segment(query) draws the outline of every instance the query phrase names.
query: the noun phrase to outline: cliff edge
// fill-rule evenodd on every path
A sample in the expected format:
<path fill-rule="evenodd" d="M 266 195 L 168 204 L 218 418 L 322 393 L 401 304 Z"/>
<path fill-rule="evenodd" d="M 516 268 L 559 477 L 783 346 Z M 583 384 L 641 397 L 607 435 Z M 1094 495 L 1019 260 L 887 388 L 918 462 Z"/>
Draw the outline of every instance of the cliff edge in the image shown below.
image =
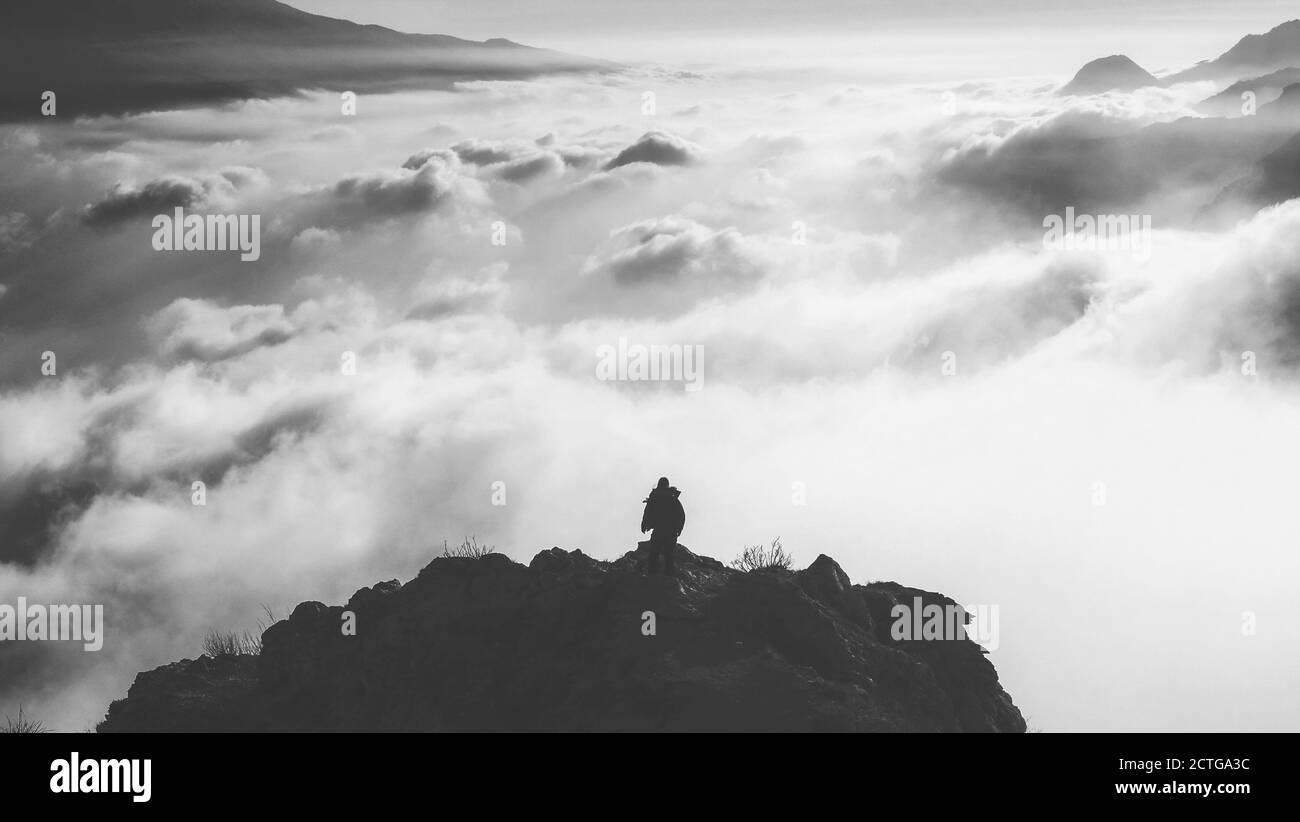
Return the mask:
<path fill-rule="evenodd" d="M 305 601 L 263 633 L 261 653 L 182 660 L 138 675 L 125 698 L 112 703 L 98 731 L 901 731 L 1024 732 L 1026 725 L 981 647 L 969 639 L 894 641 L 889 634 L 894 604 L 956 605 L 950 598 L 887 581 L 855 586 L 833 560 L 823 555 L 804 570 L 741 571 L 677 546 L 677 578 L 644 574 L 647 543 L 609 563 L 557 547 L 537 554 L 526 567 L 502 555 L 436 558 L 404 586 L 394 580 L 358 590 L 343 607 Z"/>

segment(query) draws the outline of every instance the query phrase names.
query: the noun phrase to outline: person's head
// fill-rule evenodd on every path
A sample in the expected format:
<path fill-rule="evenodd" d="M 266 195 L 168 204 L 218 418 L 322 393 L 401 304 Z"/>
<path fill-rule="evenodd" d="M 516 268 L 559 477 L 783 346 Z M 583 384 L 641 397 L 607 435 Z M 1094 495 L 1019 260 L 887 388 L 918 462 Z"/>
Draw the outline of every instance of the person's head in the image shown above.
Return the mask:
<path fill-rule="evenodd" d="M 669 480 L 665 477 L 660 477 L 657 484 L 657 489 L 664 490 L 668 489 L 670 486 Z"/>

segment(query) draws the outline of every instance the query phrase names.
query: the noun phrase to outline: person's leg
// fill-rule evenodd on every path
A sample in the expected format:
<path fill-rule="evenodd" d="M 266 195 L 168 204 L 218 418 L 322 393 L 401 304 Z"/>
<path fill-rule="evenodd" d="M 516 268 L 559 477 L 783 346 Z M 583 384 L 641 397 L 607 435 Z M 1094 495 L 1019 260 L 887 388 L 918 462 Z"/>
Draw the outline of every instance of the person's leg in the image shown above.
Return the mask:
<path fill-rule="evenodd" d="M 647 565 L 647 573 L 652 574 L 656 573 L 658 568 L 658 556 L 659 546 L 658 541 L 653 531 L 650 538 Z"/>
<path fill-rule="evenodd" d="M 664 529 L 661 528 L 653 530 L 651 538 L 651 544 L 652 572 L 657 571 L 661 564 L 666 564 L 667 570 L 671 570 L 671 565 L 672 559 L 671 554 L 667 549 Z"/>
<path fill-rule="evenodd" d="M 665 534 L 661 543 L 661 551 L 663 552 L 665 567 L 665 573 L 671 575 L 675 573 L 674 562 L 674 557 L 676 541 L 676 535 Z"/>

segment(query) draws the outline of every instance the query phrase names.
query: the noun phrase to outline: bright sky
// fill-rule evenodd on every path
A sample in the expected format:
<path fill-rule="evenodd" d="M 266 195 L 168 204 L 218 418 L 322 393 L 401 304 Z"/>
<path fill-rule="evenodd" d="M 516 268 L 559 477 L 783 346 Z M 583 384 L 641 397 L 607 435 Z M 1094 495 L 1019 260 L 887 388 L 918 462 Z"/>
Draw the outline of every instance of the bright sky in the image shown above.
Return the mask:
<path fill-rule="evenodd" d="M 1000 74 L 1010 68 L 1021 73 L 1072 73 L 1083 61 L 1113 53 L 1125 53 L 1151 71 L 1174 68 L 1219 55 L 1246 33 L 1263 31 L 1300 14 L 1294 2 L 1274 0 L 1146 0 L 1138 10 L 1130 0 L 1037 0 L 805 0 L 795 3 L 758 0 L 477 0 L 294 0 L 290 4 L 309 11 L 411 31 L 449 34 L 475 39 L 499 37 L 611 59 L 683 63 L 725 59 L 731 53 L 759 45 L 779 57 L 789 57 L 792 50 L 821 55 L 869 50 L 901 61 L 926 52 L 935 57 L 966 53 L 971 62 L 961 70 L 981 74 Z"/>

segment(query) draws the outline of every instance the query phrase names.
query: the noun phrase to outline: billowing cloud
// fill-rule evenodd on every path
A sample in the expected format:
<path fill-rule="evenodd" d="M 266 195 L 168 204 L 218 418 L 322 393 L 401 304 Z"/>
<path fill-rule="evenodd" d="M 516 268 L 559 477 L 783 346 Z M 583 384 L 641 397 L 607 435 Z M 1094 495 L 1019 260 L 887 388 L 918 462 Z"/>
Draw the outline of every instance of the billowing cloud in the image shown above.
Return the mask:
<path fill-rule="evenodd" d="M 742 236 L 733 227 L 715 231 L 688 219 L 669 217 L 626 226 L 613 233 L 608 244 L 587 262 L 585 270 L 590 274 L 606 275 L 622 285 L 637 285 L 649 283 L 673 283 L 684 278 L 713 278 L 721 280 L 749 280 L 761 275 L 761 264 L 746 253 Z"/>
<path fill-rule="evenodd" d="M 536 145 L 523 140 L 494 141 L 473 139 L 458 143 L 450 148 L 462 161 L 476 165 L 485 166 L 509 161 L 536 150 Z"/>
<path fill-rule="evenodd" d="M 425 164 L 412 174 L 401 171 L 385 171 L 347 177 L 339 181 L 332 189 L 333 198 L 343 213 L 353 215 L 356 219 L 383 218 L 431 211 L 447 200 L 452 194 L 454 172 L 434 164 Z"/>
<path fill-rule="evenodd" d="M 634 163 L 648 163 L 664 166 L 689 165 L 698 162 L 702 159 L 702 153 L 699 147 L 692 143 L 679 137 L 664 132 L 652 131 L 643 135 L 631 145 L 625 148 L 606 164 L 607 170 Z"/>
<path fill-rule="evenodd" d="M 406 314 L 407 318 L 421 320 L 436 320 L 468 313 L 483 313 L 497 309 L 510 290 L 502 280 L 503 267 L 497 266 L 488 269 L 482 277 L 476 279 L 460 278 L 440 281 L 423 290 L 417 303 Z"/>
<path fill-rule="evenodd" d="M 178 207 L 189 208 L 206 203 L 211 200 L 228 200 L 238 189 L 265 183 L 265 175 L 258 169 L 235 167 L 200 177 L 168 175 L 137 186 L 126 183 L 117 183 L 103 199 L 85 206 L 82 212 L 82 220 L 88 225 L 99 227 L 109 226 L 125 221 L 169 212 Z"/>
<path fill-rule="evenodd" d="M 159 353 L 166 357 L 182 360 L 216 361 L 245 353 L 253 348 L 280 344 L 290 339 L 296 330 L 284 315 L 283 307 L 278 305 L 217 307 L 206 300 L 179 299 L 147 320 L 148 331 Z"/>
<path fill-rule="evenodd" d="M 417 169 L 432 161 L 447 163 L 459 162 L 482 169 L 484 175 L 515 183 L 526 183 L 541 177 L 557 175 L 563 172 L 567 166 L 580 166 L 588 163 L 592 152 L 598 156 L 602 154 L 599 150 L 580 146 L 557 146 L 554 134 L 534 141 L 513 139 L 500 141 L 475 139 L 462 141 L 446 149 L 425 149 L 407 158 L 403 167 L 409 169 Z"/>
<path fill-rule="evenodd" d="M 139 217 L 149 217 L 161 213 L 169 213 L 176 207 L 190 208 L 204 196 L 204 188 L 201 182 L 183 177 L 170 177 L 149 182 L 138 188 L 123 184 L 118 185 L 101 201 L 87 205 L 83 213 L 83 219 L 88 225 L 97 226 L 107 225 Z"/>
<path fill-rule="evenodd" d="M 442 165 L 454 165 L 459 159 L 455 151 L 448 149 L 429 148 L 420 151 L 412 155 L 404 162 L 402 167 L 407 170 L 416 171 L 428 164 L 431 160 L 435 160 Z"/>
<path fill-rule="evenodd" d="M 550 153 L 538 153 L 534 155 L 524 157 L 503 163 L 497 172 L 500 178 L 509 182 L 524 183 L 540 177 L 559 174 L 564 170 L 564 161 L 554 154 Z"/>

